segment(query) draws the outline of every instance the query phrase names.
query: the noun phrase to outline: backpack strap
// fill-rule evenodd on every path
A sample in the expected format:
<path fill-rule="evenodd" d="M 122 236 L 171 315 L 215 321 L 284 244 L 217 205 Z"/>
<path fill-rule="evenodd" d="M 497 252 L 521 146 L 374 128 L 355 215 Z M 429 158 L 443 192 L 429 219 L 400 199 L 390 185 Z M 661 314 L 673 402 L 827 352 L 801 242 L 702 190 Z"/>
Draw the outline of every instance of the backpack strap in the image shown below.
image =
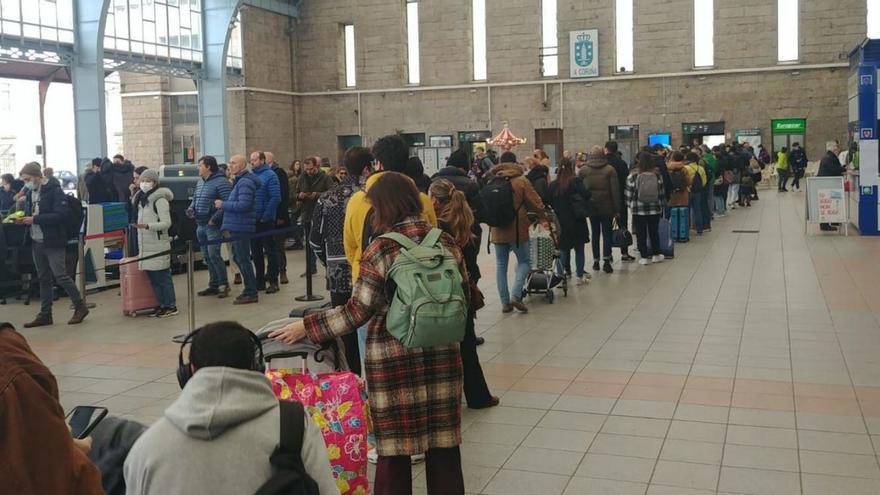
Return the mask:
<path fill-rule="evenodd" d="M 399 233 L 395 232 L 390 232 L 377 237 L 391 240 L 399 244 L 403 248 L 409 250 L 419 246 L 409 238 Z"/>
<path fill-rule="evenodd" d="M 420 244 L 420 246 L 425 247 L 433 247 L 438 244 L 442 231 L 438 228 L 432 228 L 424 238 Z"/>
<path fill-rule="evenodd" d="M 303 405 L 297 401 L 279 401 L 281 432 L 280 446 L 282 451 L 289 456 L 295 457 L 301 461 L 301 451 L 303 442 L 304 434 L 305 413 Z"/>
<path fill-rule="evenodd" d="M 273 495 L 290 489 L 291 483 L 302 482 L 308 493 L 317 493 L 317 488 L 305 470 L 301 456 L 301 450 L 304 436 L 305 420 L 305 412 L 301 403 L 294 401 L 279 401 L 280 427 L 280 441 L 270 458 L 270 463 L 275 473 L 256 491 L 256 495 Z M 310 487 L 315 491 L 308 491 Z"/>

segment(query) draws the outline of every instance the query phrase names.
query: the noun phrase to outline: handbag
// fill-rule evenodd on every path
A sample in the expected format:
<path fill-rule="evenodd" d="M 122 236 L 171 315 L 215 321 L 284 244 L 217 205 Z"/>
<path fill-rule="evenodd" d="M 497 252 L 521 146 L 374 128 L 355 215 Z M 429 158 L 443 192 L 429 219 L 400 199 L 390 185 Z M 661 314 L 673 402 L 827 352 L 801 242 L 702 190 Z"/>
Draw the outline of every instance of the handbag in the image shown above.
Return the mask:
<path fill-rule="evenodd" d="M 612 233 L 612 247 L 620 248 L 624 249 L 627 248 L 633 244 L 633 238 L 631 233 L 626 229 L 620 227 L 616 217 L 613 222 Z"/>
<path fill-rule="evenodd" d="M 475 312 L 485 307 L 485 298 L 482 292 L 475 283 L 470 283 L 470 301 L 471 311 Z"/>

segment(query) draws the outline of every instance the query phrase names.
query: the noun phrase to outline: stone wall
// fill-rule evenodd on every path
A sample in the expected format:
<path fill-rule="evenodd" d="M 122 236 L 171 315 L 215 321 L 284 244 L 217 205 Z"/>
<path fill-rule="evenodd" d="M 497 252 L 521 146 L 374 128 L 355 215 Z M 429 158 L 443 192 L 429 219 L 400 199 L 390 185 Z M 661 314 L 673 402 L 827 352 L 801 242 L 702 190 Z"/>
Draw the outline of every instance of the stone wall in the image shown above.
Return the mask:
<path fill-rule="evenodd" d="M 123 96 L 122 105 L 124 155 L 137 166 L 143 165 L 155 168 L 166 163 L 173 163 L 171 144 L 170 98 L 163 96 Z M 165 77 L 128 73 L 121 73 L 121 90 L 122 94 L 131 93 L 167 91 L 170 83 L 169 79 Z"/>

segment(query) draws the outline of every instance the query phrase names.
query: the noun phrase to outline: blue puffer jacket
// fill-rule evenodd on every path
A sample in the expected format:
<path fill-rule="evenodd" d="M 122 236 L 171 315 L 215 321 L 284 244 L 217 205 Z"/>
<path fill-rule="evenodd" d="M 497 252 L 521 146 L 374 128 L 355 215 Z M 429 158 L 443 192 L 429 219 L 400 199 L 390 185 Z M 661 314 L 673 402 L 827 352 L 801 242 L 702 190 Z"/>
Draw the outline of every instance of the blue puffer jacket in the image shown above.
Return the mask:
<path fill-rule="evenodd" d="M 281 190 L 277 175 L 267 164 L 253 168 L 252 171 L 259 180 L 261 184 L 256 193 L 255 210 L 257 221 L 263 223 L 270 222 L 274 224 L 276 218 L 277 208 L 281 200 Z"/>
<path fill-rule="evenodd" d="M 261 182 L 252 172 L 248 171 L 238 175 L 235 179 L 230 193 L 226 201 L 223 201 L 222 208 L 224 212 L 222 226 L 222 230 L 237 233 L 252 233 L 256 231 L 256 222 L 255 199 Z"/>
<path fill-rule="evenodd" d="M 213 225 L 218 226 L 222 224 L 223 216 L 223 210 L 219 210 L 214 207 L 214 201 L 220 199 L 224 201 L 228 199 L 232 187 L 226 177 L 222 172 L 217 172 L 205 179 L 200 179 L 196 186 L 195 192 L 189 208 L 195 216 L 193 217 L 198 225 L 206 225 L 211 221 Z"/>

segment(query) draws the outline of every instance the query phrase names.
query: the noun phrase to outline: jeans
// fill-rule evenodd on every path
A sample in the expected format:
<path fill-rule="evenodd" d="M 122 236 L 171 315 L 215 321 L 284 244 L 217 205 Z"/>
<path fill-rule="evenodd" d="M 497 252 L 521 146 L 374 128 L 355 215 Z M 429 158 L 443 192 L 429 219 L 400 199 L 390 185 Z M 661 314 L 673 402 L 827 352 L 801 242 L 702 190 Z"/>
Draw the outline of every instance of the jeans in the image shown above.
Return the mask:
<path fill-rule="evenodd" d="M 694 226 L 698 234 L 701 234 L 705 225 L 703 217 L 703 212 L 702 199 L 705 192 L 691 192 L 689 198 L 689 204 Z"/>
<path fill-rule="evenodd" d="M 787 183 L 789 176 L 788 170 L 777 169 L 778 179 L 778 191 L 782 191 L 786 189 Z"/>
<path fill-rule="evenodd" d="M 576 269 L 575 273 L 579 277 L 584 275 L 585 259 L 584 244 L 579 244 L 570 249 L 560 250 L 560 256 L 557 262 L 557 273 L 562 276 L 570 266 L 571 251 L 574 250 L 575 265 Z"/>
<path fill-rule="evenodd" d="M 51 318 L 54 293 L 53 277 L 57 284 L 63 288 L 70 298 L 75 308 L 82 304 L 82 297 L 77 288 L 75 283 L 66 270 L 66 251 L 65 247 L 53 248 L 45 247 L 43 243 L 34 241 L 32 247 L 32 253 L 39 281 L 41 306 L 40 315 Z"/>
<path fill-rule="evenodd" d="M 714 213 L 717 215 L 722 215 L 726 213 L 726 196 L 713 195 L 714 203 Z"/>
<path fill-rule="evenodd" d="M 711 183 L 707 184 L 705 198 L 706 206 L 708 213 L 708 217 L 710 220 L 715 218 L 714 217 L 715 208 L 714 203 L 714 191 L 715 187 L 713 183 L 709 182 Z"/>
<path fill-rule="evenodd" d="M 711 223 L 712 215 L 710 205 L 712 195 L 710 190 L 704 190 L 702 194 L 701 193 L 700 205 L 702 212 L 702 217 L 704 230 L 707 229 L 711 229 Z"/>
<path fill-rule="evenodd" d="M 639 215 L 633 216 L 633 221 L 637 239 L 637 245 L 642 258 L 649 258 L 653 256 L 661 254 L 660 251 L 659 226 L 660 214 L 655 215 Z M 651 249 L 648 248 L 648 239 L 650 239 Z"/>
<path fill-rule="evenodd" d="M 612 228 L 613 220 L 611 216 L 605 215 L 598 215 L 589 217 L 592 234 L 592 252 L 594 261 L 600 260 L 600 242 L 602 242 L 602 253 L 603 259 L 610 261 L 612 257 Z"/>
<path fill-rule="evenodd" d="M 257 296 L 256 278 L 251 260 L 251 252 L 250 254 L 251 242 L 249 239 L 240 239 L 231 242 L 232 252 L 234 261 L 239 268 L 244 286 L 242 296 Z M 241 233 L 232 233 L 233 236 L 244 235 Z"/>
<path fill-rule="evenodd" d="M 286 252 L 285 248 L 286 242 L 289 237 L 289 234 L 283 234 L 275 237 L 276 247 L 277 245 L 279 271 L 282 273 L 286 273 L 287 269 L 287 263 Z"/>
<path fill-rule="evenodd" d="M 513 299 L 520 301 L 522 298 L 523 288 L 530 269 L 530 254 L 528 241 L 523 241 L 516 244 L 495 244 L 496 270 L 496 281 L 501 302 L 505 305 L 510 303 L 511 297 L 508 287 L 508 279 L 507 275 L 510 253 L 514 253 L 517 259 L 517 263 L 513 291 Z"/>
<path fill-rule="evenodd" d="M 209 272 L 209 288 L 217 289 L 222 286 L 229 286 L 226 267 L 221 255 L 221 248 L 220 244 L 205 245 L 208 242 L 221 240 L 222 236 L 220 229 L 215 226 L 207 225 L 199 225 L 196 230 L 197 238 L 203 256 Z"/>
<path fill-rule="evenodd" d="M 793 177 L 792 186 L 794 188 L 800 189 L 800 181 L 804 174 L 804 170 L 802 169 L 795 169 Z"/>
<path fill-rule="evenodd" d="M 739 202 L 739 194 L 740 184 L 730 184 L 728 191 L 727 204 L 732 205 Z"/>
<path fill-rule="evenodd" d="M 157 271 L 145 270 L 157 299 L 161 308 L 176 308 L 176 303 L 175 292 L 172 279 L 172 275 L 170 269 L 166 269 Z"/>
<path fill-rule="evenodd" d="M 257 285 L 261 288 L 267 283 L 277 285 L 279 276 L 278 259 L 279 254 L 274 236 L 265 236 L 260 238 L 250 239 L 251 247 Z M 259 234 L 273 229 L 275 225 L 271 222 L 258 222 L 256 226 L 256 232 Z"/>

